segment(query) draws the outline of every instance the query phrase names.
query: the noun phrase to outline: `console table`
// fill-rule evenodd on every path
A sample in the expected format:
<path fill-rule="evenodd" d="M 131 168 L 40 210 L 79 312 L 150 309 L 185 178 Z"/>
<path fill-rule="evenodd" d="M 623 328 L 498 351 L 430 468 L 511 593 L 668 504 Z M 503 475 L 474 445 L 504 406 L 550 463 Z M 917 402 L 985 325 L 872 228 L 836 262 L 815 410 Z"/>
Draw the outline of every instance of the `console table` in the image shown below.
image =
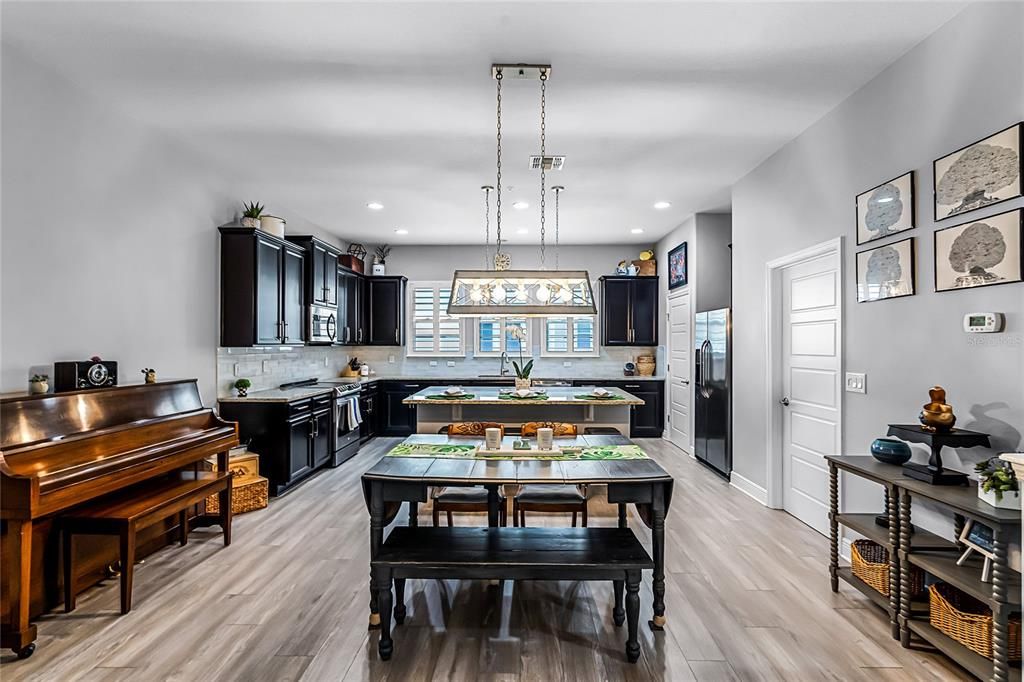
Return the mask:
<path fill-rule="evenodd" d="M 1021 611 L 1021 575 L 1008 566 L 1007 543 L 1011 538 L 1020 537 L 1021 511 L 994 508 L 978 499 L 976 482 L 956 487 L 934 485 L 905 476 L 901 467 L 882 463 L 869 456 L 826 456 L 829 467 L 830 574 L 832 591 L 838 591 L 839 580 L 848 583 L 889 614 L 893 638 L 899 638 L 904 647 L 910 646 L 913 635 L 927 642 L 962 666 L 978 679 L 1002 682 L 1021 679 L 1021 669 L 1008 663 L 1007 622 L 1010 614 Z M 934 628 L 929 622 L 927 601 L 914 599 L 910 593 L 911 572 L 913 565 L 992 607 L 994 620 L 993 644 L 995 659 L 989 660 L 973 652 Z M 962 549 L 956 542 L 945 539 L 912 524 L 912 503 L 914 499 L 928 500 L 953 513 L 955 533 L 958 538 L 968 518 L 993 528 L 995 555 L 992 584 L 981 582 L 982 561 L 975 556 L 960 567 L 956 563 Z M 839 566 L 839 529 L 841 525 L 887 548 L 889 555 L 890 595 L 885 597 L 852 574 L 851 568 Z M 881 484 L 888 494 L 889 529 L 878 526 L 875 513 L 840 513 L 838 477 L 841 471 Z"/>

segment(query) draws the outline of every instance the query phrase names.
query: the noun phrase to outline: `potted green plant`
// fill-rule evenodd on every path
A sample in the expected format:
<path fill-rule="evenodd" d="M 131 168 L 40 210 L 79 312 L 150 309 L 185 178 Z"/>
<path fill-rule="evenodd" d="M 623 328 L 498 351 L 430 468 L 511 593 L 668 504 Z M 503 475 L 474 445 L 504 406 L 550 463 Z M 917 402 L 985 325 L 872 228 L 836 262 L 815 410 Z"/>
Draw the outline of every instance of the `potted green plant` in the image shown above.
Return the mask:
<path fill-rule="evenodd" d="M 1020 495 L 1018 481 L 1011 465 L 996 457 L 975 464 L 975 470 L 979 477 L 978 493 L 979 499 L 996 508 L 1015 509 L 1021 509 Z"/>
<path fill-rule="evenodd" d="M 241 224 L 246 227 L 255 228 L 260 228 L 260 218 L 265 207 L 257 202 L 243 203 L 244 212 L 242 213 Z"/>
<path fill-rule="evenodd" d="M 526 334 L 524 329 L 518 325 L 509 325 L 506 327 L 507 337 L 518 341 L 519 351 L 519 362 L 513 361 L 512 364 L 516 375 L 515 384 L 516 389 L 528 389 L 532 386 L 530 376 L 534 363 L 534 359 L 524 363 L 523 347 L 526 341 Z"/>
<path fill-rule="evenodd" d="M 244 378 L 240 378 L 235 381 L 233 385 L 236 390 L 239 397 L 246 397 L 248 389 L 251 387 L 251 380 Z"/>
<path fill-rule="evenodd" d="M 386 269 L 386 258 L 391 254 L 391 247 L 386 244 L 375 247 L 374 260 L 372 270 L 372 275 L 385 275 Z"/>
<path fill-rule="evenodd" d="M 35 394 L 40 394 L 47 393 L 49 389 L 48 380 L 48 375 L 39 374 L 35 374 L 30 378 L 29 383 L 30 393 Z"/>

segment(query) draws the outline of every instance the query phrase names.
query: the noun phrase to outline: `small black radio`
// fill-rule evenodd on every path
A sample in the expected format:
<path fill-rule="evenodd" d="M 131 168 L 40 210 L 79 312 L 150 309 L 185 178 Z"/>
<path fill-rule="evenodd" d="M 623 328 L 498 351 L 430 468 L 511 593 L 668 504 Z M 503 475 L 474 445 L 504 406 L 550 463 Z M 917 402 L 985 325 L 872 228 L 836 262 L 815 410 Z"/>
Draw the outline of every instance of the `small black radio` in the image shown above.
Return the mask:
<path fill-rule="evenodd" d="M 113 361 L 104 361 L 96 358 L 88 361 L 55 362 L 54 366 L 54 391 L 57 392 L 117 386 L 117 363 Z"/>

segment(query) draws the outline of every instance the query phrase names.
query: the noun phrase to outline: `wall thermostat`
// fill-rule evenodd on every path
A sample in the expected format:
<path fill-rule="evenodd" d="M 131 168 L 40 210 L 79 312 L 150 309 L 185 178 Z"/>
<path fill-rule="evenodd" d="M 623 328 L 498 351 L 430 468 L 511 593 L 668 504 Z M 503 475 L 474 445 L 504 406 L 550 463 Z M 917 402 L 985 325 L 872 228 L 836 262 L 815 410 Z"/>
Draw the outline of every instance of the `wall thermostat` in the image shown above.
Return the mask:
<path fill-rule="evenodd" d="M 966 333 L 993 333 L 1002 331 L 1004 324 L 1004 314 L 995 312 L 977 312 L 966 314 L 963 319 L 963 328 Z"/>

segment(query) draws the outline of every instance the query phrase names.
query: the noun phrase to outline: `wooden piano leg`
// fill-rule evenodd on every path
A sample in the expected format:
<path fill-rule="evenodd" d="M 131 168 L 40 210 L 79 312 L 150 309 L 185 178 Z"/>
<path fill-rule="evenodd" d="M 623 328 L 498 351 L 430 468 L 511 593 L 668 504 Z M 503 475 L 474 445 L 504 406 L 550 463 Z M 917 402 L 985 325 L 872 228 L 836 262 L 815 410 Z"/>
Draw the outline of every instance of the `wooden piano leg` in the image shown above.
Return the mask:
<path fill-rule="evenodd" d="M 181 510 L 178 515 L 179 529 L 179 544 L 183 547 L 187 545 L 188 527 L 188 510 Z"/>
<path fill-rule="evenodd" d="M 233 487 L 232 476 L 228 480 L 224 491 L 219 493 L 220 513 L 220 525 L 222 526 L 224 547 L 231 544 L 232 507 Z"/>
<path fill-rule="evenodd" d="M 75 609 L 76 603 L 76 587 L 74 561 L 74 536 L 70 529 L 66 529 L 62 530 L 63 548 L 64 574 L 64 590 L 65 612 L 71 612 Z"/>
<path fill-rule="evenodd" d="M 121 530 L 120 538 L 121 570 L 120 583 L 120 603 L 122 615 L 129 613 L 131 609 L 133 580 L 136 546 L 136 530 L 134 524 L 129 524 Z"/>
<path fill-rule="evenodd" d="M 3 637 L 5 646 L 10 646 L 20 660 L 31 656 L 35 649 L 36 627 L 29 622 L 31 591 L 31 562 L 33 523 L 31 519 L 9 519 L 5 522 L 13 544 L 12 554 L 18 558 L 10 564 L 15 569 L 9 577 L 10 615 L 10 625 L 4 628 Z"/>

